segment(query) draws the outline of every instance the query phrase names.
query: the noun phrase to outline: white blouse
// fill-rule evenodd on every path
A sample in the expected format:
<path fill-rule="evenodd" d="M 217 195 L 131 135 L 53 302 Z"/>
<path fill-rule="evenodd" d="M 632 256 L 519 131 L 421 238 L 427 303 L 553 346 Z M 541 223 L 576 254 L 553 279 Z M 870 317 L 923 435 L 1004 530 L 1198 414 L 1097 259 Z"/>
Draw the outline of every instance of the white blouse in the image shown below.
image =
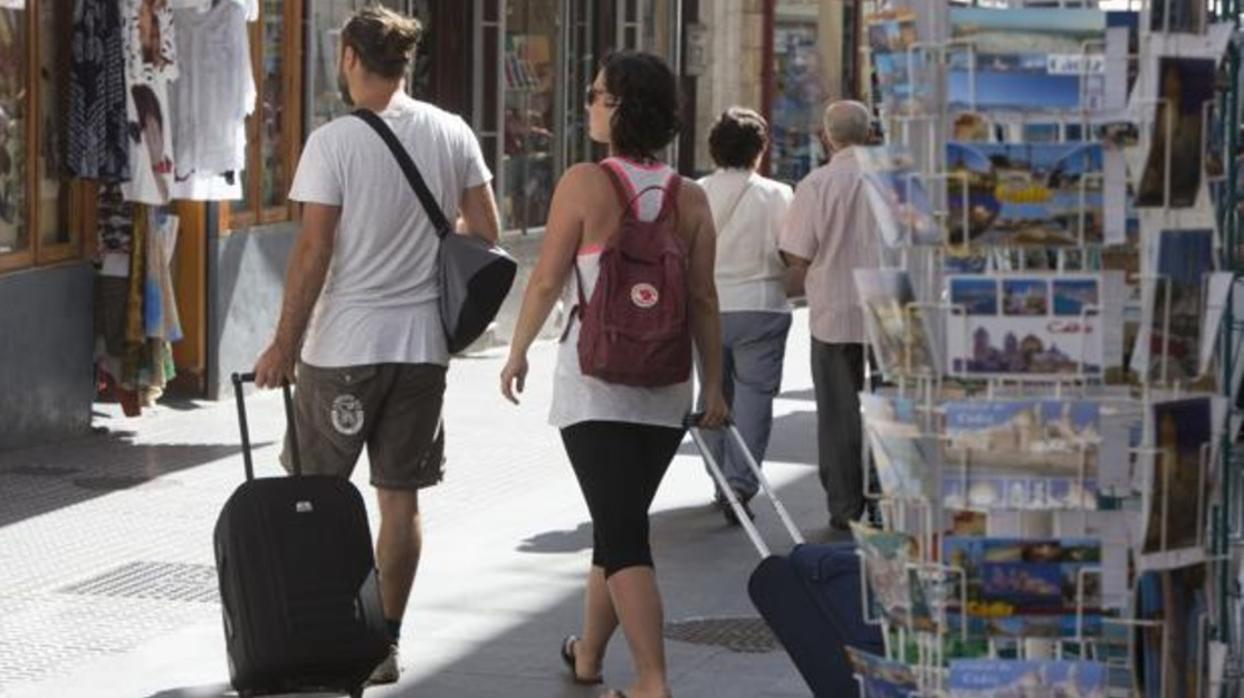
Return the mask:
<path fill-rule="evenodd" d="M 717 231 L 715 280 L 721 312 L 763 311 L 774 312 L 791 312 L 784 285 L 785 267 L 778 250 L 778 235 L 794 194 L 789 186 L 743 169 L 722 169 L 698 181 L 707 195 Z"/>

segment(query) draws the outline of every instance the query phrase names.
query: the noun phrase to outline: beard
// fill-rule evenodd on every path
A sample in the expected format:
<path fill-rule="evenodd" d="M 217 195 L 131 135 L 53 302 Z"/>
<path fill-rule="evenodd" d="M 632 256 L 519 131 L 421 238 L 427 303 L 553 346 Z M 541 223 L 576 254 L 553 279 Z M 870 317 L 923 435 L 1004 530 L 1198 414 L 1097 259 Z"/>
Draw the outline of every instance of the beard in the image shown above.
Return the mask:
<path fill-rule="evenodd" d="M 355 106 L 354 102 L 350 93 L 349 87 L 344 72 L 339 71 L 338 76 L 338 86 L 341 98 L 345 105 L 352 107 Z"/>

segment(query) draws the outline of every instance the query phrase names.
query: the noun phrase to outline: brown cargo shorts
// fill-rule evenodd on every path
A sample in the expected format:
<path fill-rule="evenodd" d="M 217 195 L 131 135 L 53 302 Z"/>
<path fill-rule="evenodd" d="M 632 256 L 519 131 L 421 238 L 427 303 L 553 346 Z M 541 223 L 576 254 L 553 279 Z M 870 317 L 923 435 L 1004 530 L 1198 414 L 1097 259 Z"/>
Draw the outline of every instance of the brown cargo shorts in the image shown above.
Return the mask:
<path fill-rule="evenodd" d="M 302 473 L 350 477 L 365 444 L 371 466 L 370 483 L 380 489 L 418 490 L 441 482 L 444 472 L 444 437 L 442 410 L 447 368 L 433 364 L 381 364 L 322 369 L 299 361 L 294 399 Z M 292 472 L 287 431 L 281 464 Z"/>

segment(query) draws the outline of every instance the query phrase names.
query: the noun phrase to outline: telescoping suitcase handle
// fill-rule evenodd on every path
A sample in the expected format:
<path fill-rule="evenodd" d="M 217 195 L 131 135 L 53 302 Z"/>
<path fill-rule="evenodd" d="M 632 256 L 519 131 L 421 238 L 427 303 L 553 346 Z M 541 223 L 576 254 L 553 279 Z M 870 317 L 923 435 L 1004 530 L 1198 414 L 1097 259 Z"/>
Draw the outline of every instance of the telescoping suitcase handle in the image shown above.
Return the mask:
<path fill-rule="evenodd" d="M 245 383 L 255 382 L 255 373 L 232 373 L 232 381 L 235 392 L 242 445 L 242 450 L 247 481 L 254 480 L 254 471 L 243 387 Z M 294 476 L 301 476 L 302 470 L 291 390 L 288 383 L 283 383 L 282 388 L 285 411 L 289 433 L 288 445 Z"/>
<path fill-rule="evenodd" d="M 703 414 L 694 413 L 687 416 L 684 423 L 691 435 L 708 466 L 715 481 L 762 558 L 768 558 L 772 552 L 747 514 L 733 489 L 730 485 L 703 438 L 702 429 L 699 424 Z M 764 493 L 774 507 L 788 532 L 796 544 L 804 544 L 804 538 L 753 456 L 737 427 L 731 420 L 723 427 L 730 435 L 736 447 L 741 451 L 748 466 L 756 477 Z"/>

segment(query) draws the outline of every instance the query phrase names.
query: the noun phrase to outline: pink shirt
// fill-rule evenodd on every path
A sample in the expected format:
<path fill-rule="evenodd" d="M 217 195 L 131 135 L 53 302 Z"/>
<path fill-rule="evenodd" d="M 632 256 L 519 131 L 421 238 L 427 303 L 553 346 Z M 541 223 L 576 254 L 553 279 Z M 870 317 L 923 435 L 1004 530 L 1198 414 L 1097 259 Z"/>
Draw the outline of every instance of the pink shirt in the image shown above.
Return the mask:
<path fill-rule="evenodd" d="M 813 171 L 797 186 L 786 221 L 779 238 L 781 251 L 812 261 L 805 280 L 813 338 L 826 343 L 865 343 L 867 338 L 853 271 L 858 268 L 878 267 L 877 228 L 866 193 L 864 181 L 852 148 L 835 154 L 830 163 Z"/>

